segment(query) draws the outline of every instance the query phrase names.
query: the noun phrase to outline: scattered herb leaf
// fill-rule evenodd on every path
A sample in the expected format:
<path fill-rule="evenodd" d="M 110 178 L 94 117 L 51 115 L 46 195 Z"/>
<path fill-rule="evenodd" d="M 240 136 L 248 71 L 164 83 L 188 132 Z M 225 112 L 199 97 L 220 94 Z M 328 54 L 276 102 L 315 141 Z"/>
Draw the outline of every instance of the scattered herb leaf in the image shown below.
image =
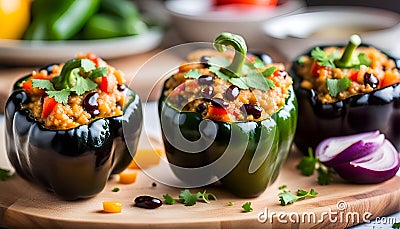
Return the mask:
<path fill-rule="evenodd" d="M 329 93 L 332 97 L 336 97 L 339 93 L 345 91 L 351 84 L 351 80 L 347 77 L 346 76 L 340 79 L 329 79 L 329 77 L 326 81 L 327 88 L 329 92 Z"/>
<path fill-rule="evenodd" d="M 276 68 L 277 67 L 274 66 L 270 67 L 263 71 L 262 74 L 264 77 L 270 76 L 271 75 L 275 72 Z"/>
<path fill-rule="evenodd" d="M 400 222 L 397 222 L 393 224 L 392 227 L 393 228 L 397 229 L 400 228 Z"/>
<path fill-rule="evenodd" d="M 0 168 L 0 179 L 1 181 L 5 181 L 7 179 L 12 176 L 11 171 L 9 170 Z"/>
<path fill-rule="evenodd" d="M 254 68 L 263 69 L 265 66 L 265 64 L 260 58 L 256 57 L 254 62 L 253 64 Z"/>
<path fill-rule="evenodd" d="M 251 206 L 251 202 L 247 202 L 243 204 L 242 207 L 245 212 L 252 212 L 253 210 L 253 208 Z"/>
<path fill-rule="evenodd" d="M 116 187 L 112 189 L 112 192 L 119 192 L 121 190 L 117 187 Z"/>
<path fill-rule="evenodd" d="M 104 76 L 107 76 L 108 72 L 108 71 L 107 67 L 100 67 L 95 69 L 90 73 L 89 78 L 91 78 L 92 79 Z"/>
<path fill-rule="evenodd" d="M 235 204 L 232 202 L 228 202 L 227 205 L 229 206 L 233 206 Z"/>
<path fill-rule="evenodd" d="M 197 70 L 199 69 L 192 69 L 184 75 L 184 78 L 189 78 L 198 79 L 201 75 L 201 73 Z"/>
<path fill-rule="evenodd" d="M 318 65 L 323 66 L 334 68 L 335 68 L 334 60 L 341 54 L 337 51 L 336 51 L 329 55 L 325 54 L 327 53 L 319 47 L 315 47 L 311 52 L 311 55 L 314 60 L 317 60 L 318 64 Z"/>
<path fill-rule="evenodd" d="M 194 194 L 193 194 L 187 189 L 185 189 L 185 190 L 181 192 L 179 196 L 179 200 L 183 201 L 184 205 L 187 206 L 191 206 L 195 205 L 199 197 L 200 198 L 202 195 L 203 194 L 199 192 Z"/>
<path fill-rule="evenodd" d="M 287 185 L 282 185 L 277 188 L 280 190 L 282 190 L 287 188 Z"/>
<path fill-rule="evenodd" d="M 306 176 L 310 176 L 313 175 L 315 170 L 317 170 L 318 174 L 318 184 L 321 185 L 328 185 L 332 180 L 332 171 L 330 170 L 319 161 L 318 158 L 314 157 L 314 153 L 311 147 L 309 147 L 308 150 L 309 155 L 302 158 L 296 168 L 300 170 L 302 174 Z"/>
<path fill-rule="evenodd" d="M 225 74 L 222 71 L 221 73 L 221 68 L 217 66 L 214 65 L 209 67 L 209 71 L 215 74 L 216 74 L 216 76 L 224 80 L 228 80 L 231 78 Z"/>
<path fill-rule="evenodd" d="M 164 194 L 166 195 L 163 195 L 164 200 L 165 198 L 165 203 L 171 205 L 175 204 L 176 202 L 177 201 L 168 194 Z"/>
<path fill-rule="evenodd" d="M 32 87 L 37 88 L 44 89 L 49 91 L 53 91 L 55 90 L 53 84 L 49 80 L 37 79 L 32 79 Z"/>
<path fill-rule="evenodd" d="M 81 67 L 84 72 L 88 72 L 92 70 L 96 69 L 94 62 L 86 58 L 82 59 L 81 60 Z"/>
<path fill-rule="evenodd" d="M 354 65 L 353 68 L 356 69 L 360 69 L 360 66 L 363 65 L 367 66 L 368 68 L 371 64 L 371 60 L 368 59 L 365 53 L 359 53 L 357 57 L 358 61 L 358 64 Z"/>
<path fill-rule="evenodd" d="M 273 88 L 275 86 L 272 81 L 266 78 L 259 72 L 256 70 L 250 70 L 246 77 L 243 77 L 243 81 L 251 88 L 258 89 L 264 91 L 268 91 L 271 87 L 273 84 Z"/>
<path fill-rule="evenodd" d="M 284 189 L 283 192 L 278 194 L 279 200 L 281 205 L 284 206 L 291 204 L 292 204 L 298 200 L 303 200 L 307 197 L 315 198 L 318 194 L 314 189 L 312 189 L 308 192 L 304 190 L 299 189 L 297 192 L 297 195 L 293 194 L 291 191 Z"/>

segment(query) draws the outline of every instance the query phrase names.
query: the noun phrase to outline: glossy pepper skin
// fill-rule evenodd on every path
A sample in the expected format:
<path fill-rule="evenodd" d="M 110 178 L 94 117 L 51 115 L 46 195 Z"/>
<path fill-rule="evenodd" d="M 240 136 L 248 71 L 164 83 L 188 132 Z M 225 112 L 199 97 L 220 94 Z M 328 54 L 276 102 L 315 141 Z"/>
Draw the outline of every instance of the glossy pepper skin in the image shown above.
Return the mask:
<path fill-rule="evenodd" d="M 102 191 L 109 177 L 113 174 L 119 173 L 127 167 L 131 161 L 136 149 L 142 125 L 142 113 L 141 103 L 138 95 L 126 86 L 125 93 L 128 101 L 122 116 L 95 119 L 89 124 L 66 130 L 53 130 L 47 129 L 29 115 L 29 111 L 20 107 L 29 101 L 27 94 L 18 86 L 27 76 L 15 83 L 13 91 L 7 102 L 5 111 L 6 129 L 6 147 L 9 160 L 21 177 L 38 184 L 54 192 L 64 199 L 69 200 L 92 197 Z M 129 128 L 128 134 L 125 129 Z M 130 154 L 127 144 L 129 144 Z"/>
<path fill-rule="evenodd" d="M 197 168 L 211 164 L 225 153 L 228 160 L 222 162 L 221 167 L 209 170 L 207 174 L 200 175 L 177 171 L 171 166 L 176 176 L 186 183 L 191 184 L 196 179 L 211 179 L 217 175 L 219 169 L 230 163 L 230 158 L 243 154 L 239 162 L 224 176 L 218 178 L 226 189 L 239 197 L 254 197 L 260 195 L 267 187 L 275 181 L 282 166 L 286 159 L 291 147 L 296 127 L 297 117 L 297 101 L 293 89 L 290 87 L 290 95 L 283 107 L 267 119 L 261 121 L 237 122 L 221 122 L 210 120 L 206 120 L 199 114 L 195 112 L 181 112 L 175 108 L 166 103 L 164 93 L 166 89 L 165 84 L 159 102 L 159 113 L 161 122 L 163 139 L 167 158 L 170 163 L 177 166 L 187 168 Z M 208 135 L 214 135 L 216 136 L 211 145 L 203 151 L 196 153 L 191 153 L 185 152 L 175 147 L 175 143 L 171 143 L 168 139 L 179 139 L 178 135 L 182 134 L 184 138 L 190 141 L 197 141 L 202 133 Z M 262 162 L 255 171 L 251 171 L 251 161 Z M 243 145 L 247 145 L 244 152 L 235 152 L 235 149 L 241 149 Z M 210 133 L 210 125 L 216 127 L 214 132 Z M 179 129 L 174 128 L 170 125 L 179 125 Z M 203 120 L 207 122 L 207 125 L 200 124 Z M 230 143 L 231 150 L 225 151 Z M 199 145 L 205 143 L 200 141 Z M 180 133 L 175 132 L 180 129 Z M 179 120 L 178 124 L 175 120 Z"/>
<path fill-rule="evenodd" d="M 325 139 L 331 137 L 347 135 L 378 130 L 382 133 L 393 143 L 397 150 L 400 150 L 400 130 L 397 125 L 400 123 L 400 84 L 396 84 L 364 94 L 359 94 L 343 100 L 328 104 L 322 104 L 317 97 L 317 91 L 303 88 L 300 85 L 302 78 L 295 72 L 299 65 L 298 61 L 294 61 L 292 65 L 291 74 L 294 81 L 294 87 L 298 102 L 298 110 L 299 114 L 297 130 L 294 141 L 297 147 L 306 155 L 308 147 L 315 149 L 318 144 Z M 397 68 L 399 67 L 399 61 L 388 55 L 388 57 L 395 61 Z M 305 54 L 310 56 L 311 50 Z"/>

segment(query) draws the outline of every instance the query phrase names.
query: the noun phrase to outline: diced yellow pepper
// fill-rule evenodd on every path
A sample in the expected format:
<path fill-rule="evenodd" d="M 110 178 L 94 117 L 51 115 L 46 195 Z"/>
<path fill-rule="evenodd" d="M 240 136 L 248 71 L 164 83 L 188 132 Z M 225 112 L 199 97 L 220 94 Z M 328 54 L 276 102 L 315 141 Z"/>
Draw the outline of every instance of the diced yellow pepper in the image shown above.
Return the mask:
<path fill-rule="evenodd" d="M 104 212 L 111 213 L 120 213 L 122 210 L 122 203 L 120 202 L 103 202 L 103 208 Z"/>
<path fill-rule="evenodd" d="M 124 184 L 131 184 L 135 182 L 137 177 L 137 171 L 131 172 L 125 172 L 127 171 L 124 172 L 119 174 L 119 183 Z"/>

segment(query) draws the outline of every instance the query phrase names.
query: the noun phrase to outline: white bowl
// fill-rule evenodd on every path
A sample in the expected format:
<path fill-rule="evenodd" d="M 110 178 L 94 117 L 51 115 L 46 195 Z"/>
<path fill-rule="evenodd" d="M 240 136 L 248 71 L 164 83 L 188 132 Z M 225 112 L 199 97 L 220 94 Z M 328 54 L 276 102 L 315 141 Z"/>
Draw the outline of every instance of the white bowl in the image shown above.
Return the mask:
<path fill-rule="evenodd" d="M 181 38 L 187 42 L 212 42 L 216 36 L 222 32 L 230 32 L 242 35 L 250 48 L 264 47 L 266 44 L 262 41 L 263 34 L 261 28 L 262 23 L 271 18 L 291 12 L 295 11 L 304 6 L 303 0 L 288 0 L 280 1 L 276 7 L 272 8 L 255 7 L 254 10 L 246 11 L 213 11 L 212 0 L 168 0 L 165 4 L 167 10 L 171 18 L 171 22 Z"/>
<path fill-rule="evenodd" d="M 361 36 L 363 43 L 370 44 L 396 57 L 400 57 L 400 44 L 399 40 L 400 34 L 400 15 L 389 11 L 378 9 L 363 7 L 347 7 L 311 7 L 306 9 L 301 12 L 279 17 L 269 20 L 263 24 L 262 29 L 267 38 L 268 43 L 287 58 L 292 60 L 299 55 L 318 45 L 325 45 L 346 44 L 351 34 L 357 33 Z"/>

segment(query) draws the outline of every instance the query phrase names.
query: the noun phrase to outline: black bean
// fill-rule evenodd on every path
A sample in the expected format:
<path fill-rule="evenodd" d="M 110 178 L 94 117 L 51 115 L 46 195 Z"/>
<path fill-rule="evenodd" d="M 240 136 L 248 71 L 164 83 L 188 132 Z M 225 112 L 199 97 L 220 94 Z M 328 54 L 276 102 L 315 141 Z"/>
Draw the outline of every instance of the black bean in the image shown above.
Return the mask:
<path fill-rule="evenodd" d="M 207 106 L 203 103 L 199 104 L 196 108 L 196 112 L 199 113 L 203 113 L 207 108 Z"/>
<path fill-rule="evenodd" d="M 117 90 L 120 91 L 124 91 L 126 89 L 126 85 L 124 84 L 118 84 L 117 86 Z"/>
<path fill-rule="evenodd" d="M 204 88 L 201 91 L 201 95 L 205 98 L 210 98 L 215 94 L 214 92 L 214 88 L 212 86 L 208 86 Z"/>
<path fill-rule="evenodd" d="M 208 63 L 208 62 L 210 58 L 210 56 L 202 56 L 200 59 L 200 61 L 206 69 L 208 67 L 210 66 Z"/>
<path fill-rule="evenodd" d="M 212 85 L 214 82 L 214 77 L 210 75 L 203 75 L 199 77 L 198 80 L 199 84 L 202 85 Z"/>
<path fill-rule="evenodd" d="M 212 98 L 211 101 L 212 105 L 214 106 L 223 108 L 228 106 L 229 104 L 227 102 L 220 98 Z"/>
<path fill-rule="evenodd" d="M 244 104 L 243 107 L 247 114 L 248 115 L 252 115 L 254 119 L 257 119 L 261 117 L 262 112 L 262 108 L 256 105 L 250 104 Z"/>
<path fill-rule="evenodd" d="M 379 85 L 379 79 L 374 75 L 369 73 L 365 73 L 364 76 L 364 82 L 365 86 L 367 84 L 371 86 L 373 88 L 377 88 Z"/>
<path fill-rule="evenodd" d="M 148 196 L 139 196 L 135 198 L 134 203 L 135 201 L 135 206 L 142 208 L 150 209 L 154 209 L 159 207 L 162 205 L 162 201 L 159 199 L 154 197 Z"/>
<path fill-rule="evenodd" d="M 382 71 L 386 71 L 386 66 L 382 66 Z"/>
<path fill-rule="evenodd" d="M 92 93 L 87 94 L 83 102 L 83 106 L 86 111 L 90 114 L 92 118 L 96 116 L 100 113 L 98 109 L 98 105 L 99 107 L 97 100 L 99 96 L 100 95 L 96 92 L 92 92 Z"/>
<path fill-rule="evenodd" d="M 236 99 L 239 96 L 240 90 L 237 86 L 233 85 L 231 85 L 227 90 L 225 93 L 225 97 L 228 101 L 232 101 Z"/>

